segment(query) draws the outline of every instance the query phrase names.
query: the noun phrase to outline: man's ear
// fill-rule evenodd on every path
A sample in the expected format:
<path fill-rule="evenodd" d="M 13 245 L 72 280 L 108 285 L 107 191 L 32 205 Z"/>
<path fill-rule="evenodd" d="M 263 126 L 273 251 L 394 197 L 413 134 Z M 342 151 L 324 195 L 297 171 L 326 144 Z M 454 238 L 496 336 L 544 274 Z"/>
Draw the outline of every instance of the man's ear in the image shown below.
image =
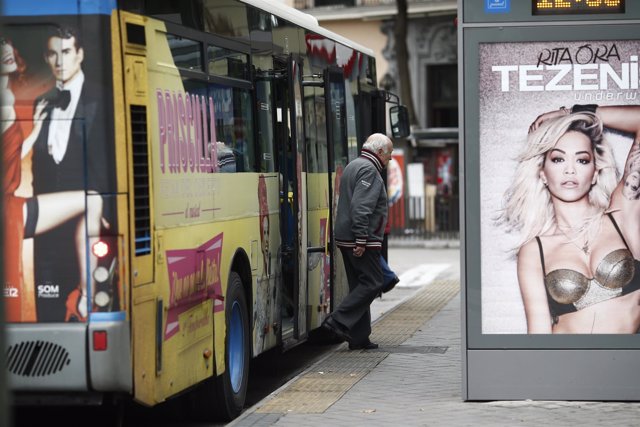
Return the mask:
<path fill-rule="evenodd" d="M 80 58 L 80 62 L 82 63 L 84 59 L 84 51 L 82 47 L 78 49 L 78 54 Z"/>

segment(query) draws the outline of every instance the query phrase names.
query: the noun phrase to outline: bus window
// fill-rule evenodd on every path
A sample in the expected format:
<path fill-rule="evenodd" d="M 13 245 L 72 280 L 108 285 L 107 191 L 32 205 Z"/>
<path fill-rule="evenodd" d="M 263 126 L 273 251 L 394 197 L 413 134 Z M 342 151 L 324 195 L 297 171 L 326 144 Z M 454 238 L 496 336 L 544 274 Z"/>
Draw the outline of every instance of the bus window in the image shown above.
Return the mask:
<path fill-rule="evenodd" d="M 209 94 L 212 98 L 214 103 L 217 141 L 225 144 L 226 148 L 231 150 L 235 160 L 235 172 L 252 172 L 257 170 L 255 163 L 255 150 L 252 123 L 253 123 L 251 94 L 248 90 L 217 84 L 209 85 Z"/>
<path fill-rule="evenodd" d="M 273 94 L 274 80 L 272 38 L 271 29 L 274 18 L 271 14 L 255 8 L 249 8 L 249 19 L 251 35 L 251 62 L 253 67 L 255 80 L 256 105 L 257 121 L 256 133 L 259 150 L 259 172 L 272 172 L 276 170 L 278 158 L 274 150 L 274 133 Z"/>
<path fill-rule="evenodd" d="M 348 162 L 348 154 L 346 142 L 347 131 L 346 126 L 346 110 L 345 112 L 346 103 L 345 84 L 343 78 L 342 71 L 338 69 L 332 69 L 325 73 L 325 93 L 329 93 L 330 99 L 328 107 L 330 110 L 328 111 L 329 115 L 326 119 L 331 120 L 330 127 L 332 134 L 328 135 L 329 139 L 333 144 L 333 160 L 337 170 L 337 165 L 345 166 Z"/>
<path fill-rule="evenodd" d="M 358 91 L 358 87 L 357 80 L 345 80 L 345 96 L 347 135 L 347 154 L 350 161 L 359 156 L 359 150 L 357 134 L 356 111 L 355 101 Z"/>
<path fill-rule="evenodd" d="M 220 76 L 226 76 L 245 80 L 249 80 L 248 65 L 248 55 L 240 52 L 236 52 L 231 50 L 215 46 L 208 46 L 207 50 L 208 62 L 207 69 L 209 74 Z"/>
<path fill-rule="evenodd" d="M 360 78 L 361 84 L 370 86 L 375 87 L 376 85 L 376 67 L 375 58 L 371 57 L 367 57 L 364 63 L 366 68 L 362 74 L 360 74 Z"/>
<path fill-rule="evenodd" d="M 329 168 L 326 134 L 326 119 L 324 99 L 321 89 L 309 88 L 305 88 L 305 126 L 307 130 L 307 168 L 308 172 L 328 172 Z"/>
<path fill-rule="evenodd" d="M 205 18 L 205 31 L 223 36 L 242 39 L 249 40 L 249 29 L 247 16 L 246 5 L 236 0 L 203 0 L 204 13 Z"/>
<path fill-rule="evenodd" d="M 260 153 L 259 163 L 259 172 L 271 172 L 275 171 L 276 154 L 274 152 L 273 120 L 272 107 L 272 87 L 270 82 L 265 80 L 256 80 L 256 95 L 258 104 L 257 115 L 258 134 L 257 134 Z"/>
<path fill-rule="evenodd" d="M 202 31 L 204 26 L 203 21 L 202 7 L 200 2 L 194 1 L 156 0 L 152 1 L 136 0 L 126 0 L 122 6 L 126 9 L 142 13 L 143 9 L 149 15 L 157 18 L 163 20 L 186 26 L 197 30 Z"/>
<path fill-rule="evenodd" d="M 314 96 L 309 94 L 309 93 L 313 94 L 314 88 L 304 88 L 305 97 L 304 99 L 305 109 L 304 107 L 305 119 L 307 162 L 307 171 L 310 173 L 314 173 L 319 172 L 319 168 L 317 154 L 317 147 L 316 126 L 314 118 L 315 114 L 314 103 Z"/>
<path fill-rule="evenodd" d="M 176 67 L 193 71 L 203 71 L 202 44 L 203 43 L 172 34 L 166 34 L 167 39 Z"/>
<path fill-rule="evenodd" d="M 197 144 L 207 144 L 216 143 L 218 163 L 213 171 L 226 172 L 249 172 L 256 171 L 255 158 L 254 136 L 251 124 L 253 124 L 251 96 L 248 90 L 238 88 L 222 84 L 211 84 L 198 79 L 188 78 L 183 78 L 182 83 L 185 91 L 189 96 L 189 102 L 198 104 L 192 108 L 200 112 L 197 117 L 189 117 L 188 120 L 199 120 L 194 126 L 202 131 L 190 137 L 195 139 Z M 208 153 L 209 147 L 202 146 L 198 149 Z M 200 124 L 201 117 L 206 117 L 206 122 Z M 210 109 L 213 104 L 213 115 Z"/>

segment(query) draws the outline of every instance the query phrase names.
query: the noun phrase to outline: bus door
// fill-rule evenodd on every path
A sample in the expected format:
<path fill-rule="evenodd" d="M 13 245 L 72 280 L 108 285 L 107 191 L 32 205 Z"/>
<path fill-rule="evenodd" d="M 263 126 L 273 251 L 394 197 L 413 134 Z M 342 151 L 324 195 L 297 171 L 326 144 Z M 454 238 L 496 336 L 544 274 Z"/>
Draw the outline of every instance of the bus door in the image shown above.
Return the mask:
<path fill-rule="evenodd" d="M 282 320 L 281 339 L 286 347 L 307 336 L 307 282 L 306 269 L 307 261 L 306 244 L 307 240 L 306 219 L 307 214 L 306 179 L 304 172 L 304 132 L 302 118 L 300 68 L 296 61 L 290 56 L 287 60 L 274 59 L 275 77 L 273 81 L 273 95 L 275 115 L 275 138 L 278 144 L 279 159 L 278 160 L 281 177 L 280 199 L 281 247 L 280 253 L 282 266 L 281 311 Z"/>
<path fill-rule="evenodd" d="M 327 149 L 330 168 L 328 176 L 329 186 L 329 223 L 330 237 L 327 241 L 330 264 L 330 304 L 329 311 L 333 311 L 348 293 L 348 288 L 341 257 L 337 256 L 338 252 L 333 235 L 335 218 L 339 196 L 339 187 L 342 171 L 348 162 L 347 139 L 347 129 L 345 79 L 342 68 L 330 67 L 324 71 L 323 79 L 324 83 Z"/>
<path fill-rule="evenodd" d="M 346 280 L 336 280 L 335 272 L 342 271 L 332 239 L 333 224 L 339 189 L 338 185 L 341 172 L 347 161 L 345 89 L 345 82 L 342 69 L 335 67 L 328 67 L 322 74 L 306 76 L 303 82 L 304 94 L 304 111 L 307 142 L 307 198 L 308 268 L 307 272 L 308 290 L 309 323 L 311 328 L 318 327 L 336 304 L 336 296 L 340 301 L 347 293 Z M 346 286 L 338 287 L 334 283 L 342 283 Z"/>
<path fill-rule="evenodd" d="M 296 234 L 294 240 L 296 257 L 294 259 L 294 304 L 296 308 L 294 316 L 294 326 L 293 335 L 295 339 L 305 338 L 307 334 L 307 320 L 308 294 L 307 265 L 308 261 L 307 246 L 308 239 L 307 220 L 307 181 L 305 151 L 305 137 L 302 107 L 301 65 L 290 56 L 287 67 L 289 102 L 289 120 L 290 138 L 292 160 L 289 164 L 293 193 L 293 209 Z"/>

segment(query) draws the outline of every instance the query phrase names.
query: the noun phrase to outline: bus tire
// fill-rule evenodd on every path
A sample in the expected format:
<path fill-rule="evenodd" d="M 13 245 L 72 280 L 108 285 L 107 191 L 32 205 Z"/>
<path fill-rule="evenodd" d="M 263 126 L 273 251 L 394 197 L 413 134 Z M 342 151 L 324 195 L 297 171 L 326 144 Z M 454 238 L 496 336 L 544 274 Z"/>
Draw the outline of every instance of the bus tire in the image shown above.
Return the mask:
<path fill-rule="evenodd" d="M 220 399 L 218 399 L 219 411 L 223 419 L 231 420 L 237 417 L 243 410 L 247 391 L 250 357 L 250 337 L 248 312 L 245 294 L 241 279 L 238 273 L 231 271 L 225 301 L 226 336 L 225 341 L 225 372 L 216 379 Z"/>
<path fill-rule="evenodd" d="M 235 272 L 231 271 L 225 299 L 225 320 L 226 324 L 225 351 L 225 372 L 217 377 L 210 378 L 188 395 L 185 408 L 192 418 L 201 421 L 229 421 L 240 415 L 245 402 L 248 380 L 250 356 L 250 336 L 248 312 L 245 295 L 240 276 Z"/>

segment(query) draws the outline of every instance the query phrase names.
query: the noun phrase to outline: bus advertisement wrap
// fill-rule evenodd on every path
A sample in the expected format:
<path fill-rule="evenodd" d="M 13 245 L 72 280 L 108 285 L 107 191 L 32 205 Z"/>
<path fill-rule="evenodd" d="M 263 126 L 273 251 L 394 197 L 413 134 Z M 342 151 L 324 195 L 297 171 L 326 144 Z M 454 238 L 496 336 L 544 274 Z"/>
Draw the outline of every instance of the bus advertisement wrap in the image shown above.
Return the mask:
<path fill-rule="evenodd" d="M 164 339 L 166 340 L 180 331 L 186 322 L 190 322 L 187 327 L 192 331 L 198 328 L 212 325 L 212 313 L 224 310 L 224 302 L 220 277 L 220 260 L 222 252 L 223 232 L 197 248 L 180 250 L 166 250 L 170 297 Z M 192 316 L 191 310 L 207 301 L 214 301 L 213 310 L 202 310 L 203 317 Z M 183 316 L 186 312 L 189 316 Z"/>
<path fill-rule="evenodd" d="M 117 251 L 116 184 L 113 119 L 111 59 L 99 53 L 110 50 L 110 17 L 102 15 L 44 16 L 14 19 L 4 25 L 0 39 L 2 50 L 2 108 L 4 203 L 5 282 L 3 286 L 8 322 L 60 322 L 85 321 L 91 311 L 120 311 L 120 302 L 112 300 L 120 293 L 117 289 L 108 290 L 111 297 L 102 299 L 98 308 L 92 298 L 98 286 L 96 277 L 112 281 L 117 288 Z"/>
<path fill-rule="evenodd" d="M 568 333 L 573 334 L 601 333 L 618 334 L 635 333 L 640 326 L 640 308 L 636 290 L 640 289 L 640 200 L 640 144 L 638 134 L 640 127 L 639 76 L 638 57 L 640 41 L 608 40 L 508 43 L 480 43 L 479 108 L 480 113 L 481 295 L 482 334 Z"/>

